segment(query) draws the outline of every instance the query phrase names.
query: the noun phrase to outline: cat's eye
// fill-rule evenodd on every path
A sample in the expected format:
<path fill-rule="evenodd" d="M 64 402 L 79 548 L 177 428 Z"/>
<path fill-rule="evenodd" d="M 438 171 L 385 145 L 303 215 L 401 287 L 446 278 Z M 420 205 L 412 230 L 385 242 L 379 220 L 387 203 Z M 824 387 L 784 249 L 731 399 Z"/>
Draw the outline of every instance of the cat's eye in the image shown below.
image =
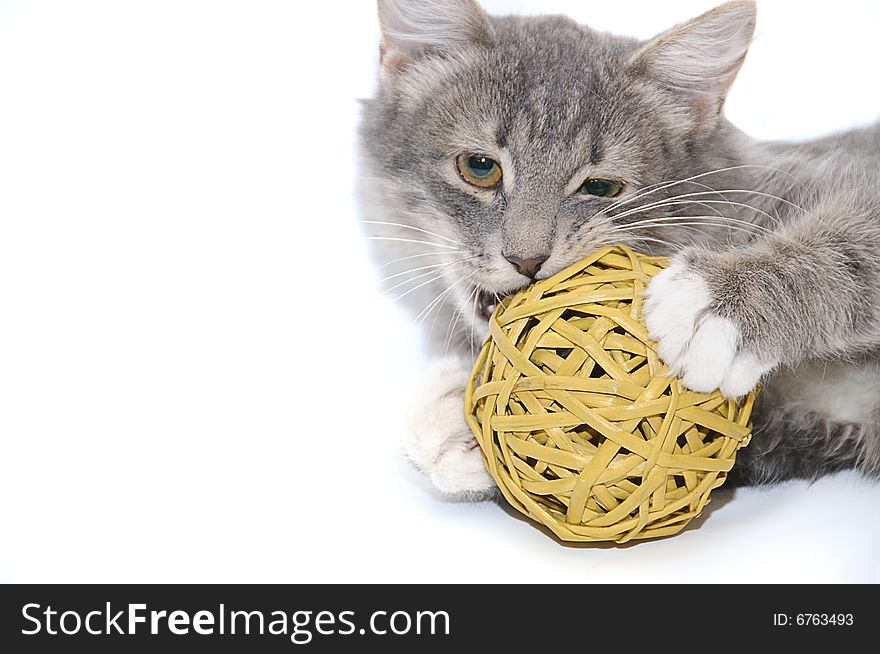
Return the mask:
<path fill-rule="evenodd" d="M 502 177 L 502 170 L 499 164 L 494 160 L 483 155 L 463 154 L 456 157 L 456 165 L 459 173 L 465 181 L 474 186 L 487 189 L 496 187 L 500 184 Z"/>
<path fill-rule="evenodd" d="M 601 197 L 615 197 L 622 191 L 622 184 L 609 180 L 591 178 L 585 181 L 578 190 L 579 194 Z"/>

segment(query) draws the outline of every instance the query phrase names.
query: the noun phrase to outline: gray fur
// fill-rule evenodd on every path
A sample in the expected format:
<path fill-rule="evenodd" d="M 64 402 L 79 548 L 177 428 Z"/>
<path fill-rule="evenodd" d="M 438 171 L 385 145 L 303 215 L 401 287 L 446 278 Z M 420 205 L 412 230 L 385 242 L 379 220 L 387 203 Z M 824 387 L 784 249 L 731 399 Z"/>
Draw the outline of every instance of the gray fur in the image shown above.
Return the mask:
<path fill-rule="evenodd" d="M 801 144 L 755 142 L 721 115 L 724 98 L 743 59 L 754 28 L 754 3 L 733 2 L 647 42 L 599 33 L 563 17 L 488 17 L 471 0 L 380 0 L 384 24 L 382 81 L 376 98 L 365 102 L 361 132 L 365 219 L 414 227 L 369 224 L 370 235 L 439 244 L 373 240 L 378 261 L 408 258 L 382 268 L 414 314 L 423 319 L 432 350 L 470 355 L 486 332 L 470 298 L 475 287 L 503 296 L 529 282 L 503 258 L 550 255 L 538 277 L 550 276 L 601 245 L 623 243 L 648 253 L 677 255 L 702 274 L 714 297 L 714 310 L 741 328 L 743 349 L 778 365 L 756 410 L 754 444 L 741 456 L 736 475 L 739 483 L 763 483 L 792 478 L 813 478 L 847 467 L 880 476 L 880 395 L 854 420 L 800 403 L 820 381 L 816 372 L 831 363 L 853 375 L 874 373 L 880 351 L 880 125 Z M 500 192 L 471 189 L 455 174 L 454 157 L 463 152 L 486 154 L 501 162 L 506 179 Z M 574 196 L 572 185 L 586 175 L 625 182 L 623 200 L 652 185 L 704 175 L 693 181 L 669 186 L 599 215 L 616 200 Z M 664 218 L 666 222 L 620 231 L 638 221 Z M 443 29 L 429 30 L 433 10 Z M 682 203 L 645 207 L 678 196 Z M 386 27 L 393 13 L 395 29 Z"/>

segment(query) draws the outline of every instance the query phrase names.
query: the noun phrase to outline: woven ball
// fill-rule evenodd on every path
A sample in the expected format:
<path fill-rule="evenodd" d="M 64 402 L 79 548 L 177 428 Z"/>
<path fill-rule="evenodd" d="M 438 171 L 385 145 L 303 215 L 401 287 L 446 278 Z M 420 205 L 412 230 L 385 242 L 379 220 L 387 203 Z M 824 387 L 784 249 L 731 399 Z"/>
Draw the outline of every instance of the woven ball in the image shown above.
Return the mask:
<path fill-rule="evenodd" d="M 465 396 L 465 414 L 480 446 L 488 470 L 511 505 L 567 541 L 625 541 L 675 534 L 702 511 L 712 490 L 724 482 L 739 449 L 750 440 L 750 418 L 755 392 L 740 403 L 724 399 L 719 392 L 704 394 L 689 391 L 666 372 L 640 319 L 641 292 L 666 261 L 619 248 L 606 248 L 550 278 L 538 282 L 501 303 L 489 322 L 490 332 L 472 372 Z"/>

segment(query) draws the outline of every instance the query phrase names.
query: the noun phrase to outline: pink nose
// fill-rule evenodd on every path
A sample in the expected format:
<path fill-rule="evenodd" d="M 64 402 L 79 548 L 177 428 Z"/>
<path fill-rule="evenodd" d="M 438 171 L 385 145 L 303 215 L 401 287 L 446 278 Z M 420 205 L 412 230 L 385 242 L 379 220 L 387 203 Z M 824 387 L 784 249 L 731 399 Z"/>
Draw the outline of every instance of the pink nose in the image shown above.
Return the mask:
<path fill-rule="evenodd" d="M 548 256 L 542 256 L 531 258 L 523 258 L 504 255 L 506 260 L 510 262 L 519 273 L 534 280 L 543 263 L 547 261 Z"/>

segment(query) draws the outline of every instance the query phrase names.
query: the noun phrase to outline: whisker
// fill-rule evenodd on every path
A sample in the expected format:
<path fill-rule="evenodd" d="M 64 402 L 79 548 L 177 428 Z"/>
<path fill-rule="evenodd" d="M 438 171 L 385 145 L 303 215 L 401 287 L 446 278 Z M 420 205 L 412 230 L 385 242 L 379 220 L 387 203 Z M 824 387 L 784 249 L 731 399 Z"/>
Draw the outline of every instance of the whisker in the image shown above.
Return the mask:
<path fill-rule="evenodd" d="M 745 189 L 729 189 L 713 190 L 704 192 L 707 194 L 711 193 L 720 195 L 734 193 L 743 193 L 750 194 L 774 200 L 787 205 L 802 212 L 806 210 L 799 205 L 791 201 L 776 195 L 760 191 Z"/>
<path fill-rule="evenodd" d="M 365 239 L 370 240 L 377 240 L 412 243 L 413 244 L 430 245 L 435 247 L 453 250 L 457 248 L 451 245 L 440 244 L 428 241 L 417 240 L 395 237 L 371 236 L 366 236 Z"/>
<path fill-rule="evenodd" d="M 412 292 L 443 277 L 442 273 L 434 278 L 430 279 L 416 287 L 407 291 L 403 294 L 394 299 L 398 300 Z M 451 290 L 458 282 L 454 282 L 447 290 L 447 291 Z M 470 274 L 474 274 L 475 272 Z"/>
<path fill-rule="evenodd" d="M 444 262 L 413 268 L 394 274 L 385 277 L 379 280 L 380 284 L 392 279 L 405 275 L 424 270 L 429 270 L 439 268 L 452 263 L 459 263 L 471 259 L 476 258 L 476 256 L 471 256 L 473 257 L 460 258 L 450 262 Z M 411 281 L 419 277 L 416 277 L 406 281 Z"/>
<path fill-rule="evenodd" d="M 377 267 L 378 270 L 394 264 L 407 260 L 429 256 L 444 256 L 448 254 L 463 253 L 467 250 L 451 250 L 453 251 L 432 252 L 428 252 L 401 257 L 385 263 Z"/>
<path fill-rule="evenodd" d="M 477 307 L 476 294 L 474 300 L 470 302 L 472 309 L 472 318 L 470 324 L 466 324 L 466 330 L 470 331 L 468 339 L 470 347 L 471 361 L 475 360 L 476 358 L 475 348 L 476 334 L 477 312 Z M 475 292 L 477 290 L 475 286 Z"/>
<path fill-rule="evenodd" d="M 629 239 L 636 240 L 644 242 L 650 242 L 659 244 L 672 249 L 673 248 L 678 247 L 674 244 L 664 240 L 655 238 L 631 234 L 624 234 L 623 237 L 625 239 Z M 616 243 L 620 244 L 623 239 L 618 239 Z"/>
<path fill-rule="evenodd" d="M 462 313 L 462 307 L 460 306 L 455 309 L 453 315 L 453 319 L 448 324 L 444 336 L 444 356 L 448 355 L 448 351 L 451 343 L 451 337 L 457 325 Z M 435 322 L 437 316 L 435 314 Z M 439 310 L 436 314 L 439 315 Z"/>
<path fill-rule="evenodd" d="M 676 198 L 670 198 L 669 202 L 680 204 L 695 203 L 701 206 L 720 204 L 735 207 L 739 207 L 751 210 L 773 222 L 776 220 L 772 215 L 750 204 L 727 200 L 702 200 L 698 201 L 688 200 L 684 200 Z M 729 220 L 740 220 L 740 222 L 749 222 L 727 216 L 721 215 L 720 212 L 715 211 L 719 216 Z M 772 231 L 756 223 L 748 223 L 757 227 Z"/>
<path fill-rule="evenodd" d="M 465 246 L 465 244 L 459 241 L 425 229 L 409 225 L 393 222 L 369 220 L 361 220 L 361 224 L 366 224 L 392 226 L 408 229 L 418 232 L 433 236 L 438 238 L 458 245 Z"/>
<path fill-rule="evenodd" d="M 417 325 L 424 321 L 430 313 L 432 309 L 441 305 L 445 297 L 451 293 L 457 285 L 469 279 L 478 272 L 477 271 L 473 271 L 464 277 L 454 281 L 448 285 L 446 289 L 437 295 L 420 314 L 418 314 L 414 320 L 414 324 Z"/>
<path fill-rule="evenodd" d="M 648 195 L 659 192 L 666 189 L 677 185 L 686 183 L 709 176 L 742 169 L 752 168 L 768 170 L 775 172 L 781 173 L 790 177 L 802 185 L 804 184 L 791 174 L 781 169 L 763 165 L 755 164 L 743 164 L 704 172 L 685 179 L 650 185 L 644 189 L 641 189 L 632 195 L 615 202 L 597 213 L 594 217 L 604 214 L 612 210 L 628 204 Z M 652 186 L 656 188 L 649 188 Z"/>
<path fill-rule="evenodd" d="M 395 274 L 389 275 L 377 281 L 379 284 L 383 283 L 395 278 L 406 275 L 421 271 L 439 268 L 447 264 L 445 263 L 432 264 L 432 265 L 408 269 L 404 271 Z"/>
<path fill-rule="evenodd" d="M 685 194 L 640 206 L 612 216 L 615 219 L 619 219 L 651 209 L 685 205 L 690 203 L 701 205 L 722 204 L 750 209 L 766 217 L 772 221 L 774 218 L 769 214 L 760 209 L 747 204 L 731 201 L 706 200 L 696 201 L 683 199 L 691 196 L 691 194 Z M 767 232 L 772 232 L 764 226 L 719 214 L 719 217 L 734 222 L 745 223 L 753 226 L 757 229 L 761 229 Z"/>
<path fill-rule="evenodd" d="M 444 357 L 448 356 L 449 348 L 451 344 L 451 337 L 458 322 L 461 314 L 461 307 L 457 307 L 453 315 L 453 318 L 448 325 L 444 337 Z M 434 324 L 432 322 L 432 329 L 439 313 L 439 310 L 435 316 Z"/>
<path fill-rule="evenodd" d="M 805 210 L 798 205 L 786 199 L 776 195 L 758 191 L 746 189 L 716 189 L 700 182 L 693 181 L 689 181 L 685 183 L 706 189 L 705 191 L 692 193 L 691 196 L 710 195 L 714 195 L 720 197 L 722 201 L 727 202 L 730 200 L 723 194 L 730 193 L 743 193 L 750 194 L 775 200 L 781 203 L 786 204 L 802 212 Z M 781 224 L 781 221 L 777 215 L 774 220 L 777 225 Z M 673 199 L 684 196 L 680 195 L 672 195 L 669 199 Z"/>
<path fill-rule="evenodd" d="M 455 313 L 454 321 L 452 321 L 447 329 L 444 341 L 444 355 L 447 355 L 452 342 L 452 338 L 459 321 L 463 315 L 463 307 L 471 303 L 475 303 L 476 299 L 476 295 L 478 291 L 478 287 L 475 286 L 462 306 L 458 307 Z"/>
<path fill-rule="evenodd" d="M 692 228 L 699 227 L 718 227 L 742 232 L 754 236 L 755 233 L 741 227 L 734 225 L 704 221 L 699 222 L 669 222 L 664 224 L 675 227 L 688 227 Z M 641 229 L 649 229 L 658 227 L 658 224 L 635 224 L 619 227 L 618 232 L 624 232 L 633 231 Z"/>
<path fill-rule="evenodd" d="M 672 215 L 647 218 L 627 223 L 623 223 L 618 226 L 624 227 L 653 224 L 657 225 L 662 224 L 675 224 L 675 221 L 688 220 L 710 220 L 717 221 L 716 226 L 722 225 L 727 226 L 737 226 L 752 233 L 773 234 L 771 230 L 747 221 L 731 218 L 721 215 L 704 216 L 700 215 Z"/>
<path fill-rule="evenodd" d="M 463 260 L 445 264 L 438 270 L 431 270 L 401 282 L 385 290 L 384 293 L 388 294 L 392 291 L 400 287 L 432 275 L 436 275 L 424 283 L 429 283 L 434 280 L 441 278 L 446 270 L 458 264 L 463 262 Z M 424 284 L 420 284 L 402 295 L 394 299 L 399 300 L 411 291 L 421 288 Z"/>
<path fill-rule="evenodd" d="M 433 310 L 434 312 L 434 318 L 431 322 L 431 326 L 428 330 L 428 337 L 434 332 L 434 327 L 437 323 L 437 320 L 440 316 L 440 311 L 447 300 L 461 280 L 457 279 L 447 286 L 446 289 L 437 295 L 419 315 L 413 321 L 413 325 L 419 325 L 427 320 Z"/>
<path fill-rule="evenodd" d="M 413 324 L 416 325 L 420 324 L 430 313 L 433 308 L 453 289 L 459 280 L 455 280 L 450 283 L 431 300 L 413 319 Z"/>
<path fill-rule="evenodd" d="M 449 284 L 422 309 L 413 319 L 412 323 L 417 326 L 429 315 L 432 309 L 453 289 L 457 282 L 458 281 L 454 281 Z"/>

